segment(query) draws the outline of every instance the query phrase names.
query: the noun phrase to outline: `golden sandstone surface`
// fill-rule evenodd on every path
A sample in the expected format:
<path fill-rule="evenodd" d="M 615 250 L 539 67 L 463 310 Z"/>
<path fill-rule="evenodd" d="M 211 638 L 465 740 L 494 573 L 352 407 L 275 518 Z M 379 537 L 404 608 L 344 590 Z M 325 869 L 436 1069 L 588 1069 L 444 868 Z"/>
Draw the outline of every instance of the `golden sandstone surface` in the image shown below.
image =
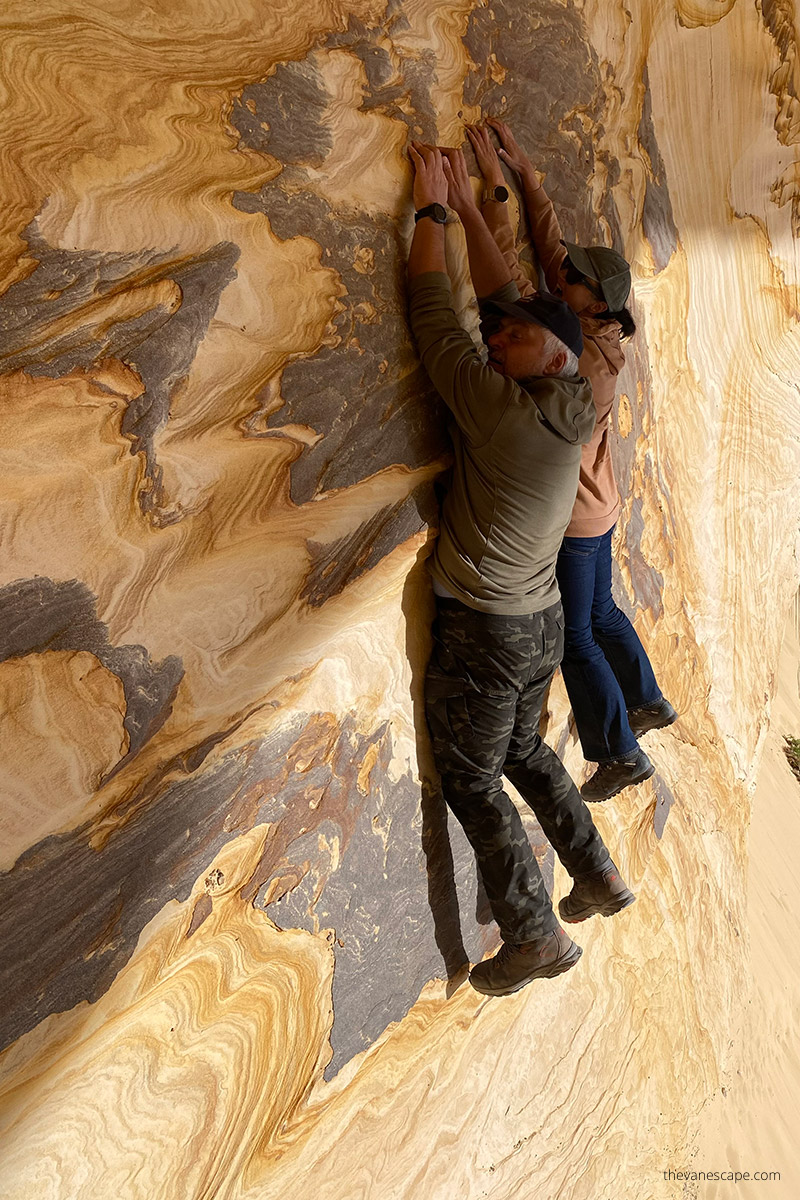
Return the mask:
<path fill-rule="evenodd" d="M 797 584 L 800 158 L 796 22 L 789 0 L 495 0 L 230 0 L 226 3 L 8 1 L 3 11 L 1 415 L 3 467 L 0 700 L 2 704 L 0 1190 L 11 1200 L 256 1200 L 312 1194 L 324 1200 L 673 1197 L 663 1174 L 692 1143 L 702 1106 L 733 1066 L 732 1035 L 751 996 L 746 894 L 750 801 L 767 732 L 784 617 Z M 505 113 L 545 176 L 568 238 L 613 243 L 633 262 L 637 333 L 620 386 L 614 451 L 624 505 L 616 542 L 619 588 L 681 721 L 647 742 L 658 774 L 597 811 L 597 822 L 639 898 L 620 919 L 580 927 L 580 968 L 503 1000 L 486 1000 L 464 984 L 464 967 L 496 944 L 463 836 L 447 823 L 431 772 L 420 699 L 433 608 L 424 563 L 436 525 L 433 482 L 447 461 L 441 413 L 416 359 L 404 315 L 403 270 L 412 227 L 408 135 L 456 145 L 481 112 Z M 550 695 L 548 737 L 578 779 L 584 769 L 558 685 Z M 474 327 L 460 230 L 447 231 L 459 307 Z M 567 878 L 527 820 L 559 896 Z"/>

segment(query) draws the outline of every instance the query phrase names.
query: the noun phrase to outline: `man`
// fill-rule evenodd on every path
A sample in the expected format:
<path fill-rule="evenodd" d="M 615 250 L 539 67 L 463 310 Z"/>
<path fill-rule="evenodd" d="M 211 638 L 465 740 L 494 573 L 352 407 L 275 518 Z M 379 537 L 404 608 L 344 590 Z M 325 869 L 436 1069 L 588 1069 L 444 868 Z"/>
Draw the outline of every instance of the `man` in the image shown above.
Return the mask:
<path fill-rule="evenodd" d="M 426 680 L 426 712 L 444 796 L 473 846 L 488 898 L 504 942 L 498 954 L 473 968 L 469 979 L 476 989 L 491 996 L 512 993 L 537 977 L 558 975 L 575 965 L 582 952 L 558 924 L 518 812 L 502 788 L 504 772 L 531 807 L 575 884 L 561 904 L 559 913 L 566 922 L 615 913 L 635 900 L 617 871 L 572 780 L 537 732 L 542 702 L 563 650 L 563 621 L 554 564 L 575 499 L 582 446 L 592 435 L 594 412 L 590 385 L 576 375 L 582 340 L 579 321 L 564 302 L 542 295 L 522 302 L 504 260 L 475 203 L 463 156 L 414 143 L 409 151 L 415 170 L 416 225 L 409 261 L 411 323 L 424 366 L 453 415 L 454 468 L 431 566 L 437 603 L 434 649 Z M 446 265 L 443 221 L 448 200 L 465 229 L 471 274 L 484 318 L 496 327 L 487 337 L 489 364 L 485 364 L 453 311 Z"/>

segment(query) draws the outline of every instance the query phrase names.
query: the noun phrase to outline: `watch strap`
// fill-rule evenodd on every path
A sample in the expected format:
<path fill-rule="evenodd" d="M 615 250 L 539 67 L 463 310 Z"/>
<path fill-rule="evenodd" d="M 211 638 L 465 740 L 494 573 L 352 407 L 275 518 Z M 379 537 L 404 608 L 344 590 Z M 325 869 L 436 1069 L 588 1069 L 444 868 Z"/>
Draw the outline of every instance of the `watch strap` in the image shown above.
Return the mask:
<path fill-rule="evenodd" d="M 426 206 L 415 212 L 415 224 L 424 217 L 430 217 L 437 224 L 446 224 L 446 211 L 441 203 L 435 202 Z M 444 214 L 443 218 L 437 215 L 439 209 Z"/>

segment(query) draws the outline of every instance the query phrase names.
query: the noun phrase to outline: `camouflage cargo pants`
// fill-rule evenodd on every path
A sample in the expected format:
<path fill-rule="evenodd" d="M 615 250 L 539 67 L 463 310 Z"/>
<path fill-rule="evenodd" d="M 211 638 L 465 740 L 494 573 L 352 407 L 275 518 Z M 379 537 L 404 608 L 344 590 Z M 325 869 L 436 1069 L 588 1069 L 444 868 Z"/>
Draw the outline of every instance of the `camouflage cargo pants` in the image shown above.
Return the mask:
<path fill-rule="evenodd" d="M 504 940 L 516 943 L 536 939 L 558 926 L 545 885 L 517 810 L 503 788 L 504 773 L 533 810 L 545 834 L 569 873 L 574 876 L 603 866 L 609 855 L 585 804 L 561 762 L 539 736 L 539 719 L 546 690 L 563 653 L 564 621 L 560 603 L 538 613 L 518 617 L 484 614 L 452 600 L 437 599 L 437 619 L 434 626 L 434 649 L 425 680 L 426 714 L 445 800 L 464 829 L 476 855 L 487 896 Z"/>

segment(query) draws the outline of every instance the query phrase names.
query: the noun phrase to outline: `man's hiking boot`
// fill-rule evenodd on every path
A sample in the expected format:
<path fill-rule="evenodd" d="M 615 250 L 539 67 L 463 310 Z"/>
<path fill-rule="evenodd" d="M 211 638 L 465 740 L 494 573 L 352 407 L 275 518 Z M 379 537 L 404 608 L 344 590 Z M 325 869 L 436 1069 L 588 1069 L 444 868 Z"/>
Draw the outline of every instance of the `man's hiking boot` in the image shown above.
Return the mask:
<path fill-rule="evenodd" d="M 557 976 L 574 966 L 582 954 L 582 949 L 574 943 L 563 929 L 558 928 L 551 933 L 535 940 L 517 945 L 505 942 L 493 957 L 474 966 L 469 974 L 469 981 L 476 990 L 486 995 L 499 996 L 514 993 L 536 978 Z"/>
<path fill-rule="evenodd" d="M 614 863 L 610 861 L 605 868 L 574 878 L 572 891 L 559 901 L 558 910 L 563 921 L 570 923 L 578 923 L 594 915 L 611 916 L 635 902 L 635 896 L 628 888 Z"/>
<path fill-rule="evenodd" d="M 599 764 L 593 776 L 581 786 L 580 791 L 585 800 L 591 802 L 603 801 L 617 794 L 629 786 L 639 783 L 653 775 L 655 769 L 644 751 L 639 748 L 628 757 Z"/>
<path fill-rule="evenodd" d="M 651 730 L 669 726 L 677 720 L 678 714 L 669 702 L 664 697 L 652 704 L 644 705 L 628 710 L 627 714 L 630 727 L 635 737 L 640 737 Z"/>

